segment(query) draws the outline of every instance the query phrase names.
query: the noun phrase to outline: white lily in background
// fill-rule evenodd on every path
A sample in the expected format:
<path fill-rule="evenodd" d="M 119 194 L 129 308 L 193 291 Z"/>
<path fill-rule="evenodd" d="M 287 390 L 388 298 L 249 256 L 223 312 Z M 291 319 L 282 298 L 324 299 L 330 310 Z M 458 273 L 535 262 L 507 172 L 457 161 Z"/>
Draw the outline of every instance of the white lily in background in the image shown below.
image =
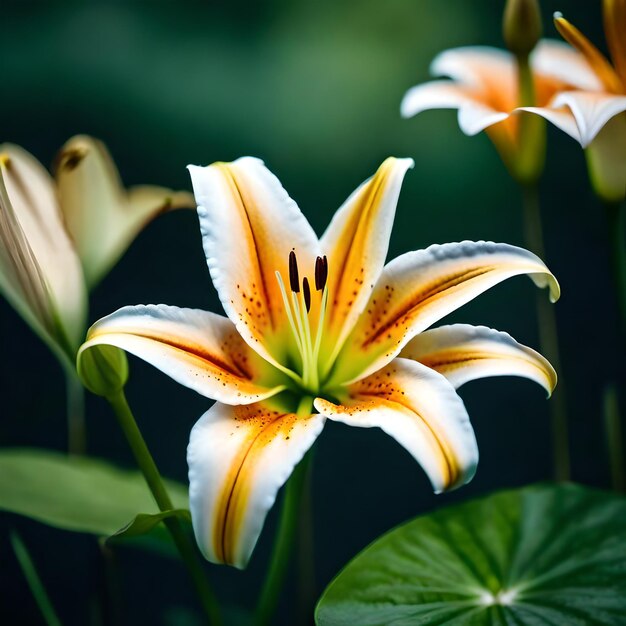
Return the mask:
<path fill-rule="evenodd" d="M 99 344 L 119 347 L 147 361 L 187 387 L 217 401 L 192 428 L 188 452 L 191 512 L 196 539 L 204 555 L 211 561 L 245 567 L 279 489 L 318 436 L 327 418 L 358 427 L 379 427 L 397 440 L 422 466 L 437 492 L 459 486 L 472 478 L 479 457 L 466 408 L 454 389 L 468 380 L 493 375 L 521 375 L 536 381 L 550 393 L 556 382 L 555 371 L 542 356 L 504 334 L 486 328 L 457 325 L 426 331 L 432 324 L 496 284 L 515 275 L 528 274 L 539 287 L 549 286 L 553 302 L 560 296 L 558 284 L 541 260 L 530 252 L 507 244 L 465 242 L 439 245 L 403 255 L 384 265 L 401 182 L 412 160 L 390 158 L 347 199 L 320 240 L 285 190 L 259 159 L 245 157 L 231 163 L 216 163 L 207 167 L 190 166 L 206 256 L 211 275 L 228 318 L 210 312 L 160 305 L 125 307 L 95 323 L 78 355 Z"/>
<path fill-rule="evenodd" d="M 598 195 L 608 201 L 617 202 L 623 200 L 626 194 L 626 0 L 603 0 L 605 34 L 613 64 L 575 27 L 559 14 L 555 14 L 555 24 L 560 33 L 580 53 L 593 73 L 593 81 L 586 85 L 589 71 L 572 65 L 554 65 L 552 70 L 555 77 L 579 85 L 579 89 L 558 94 L 549 102 L 535 107 L 524 107 L 523 110 L 535 113 L 543 117 L 575 139 L 586 150 L 591 180 Z"/>
<path fill-rule="evenodd" d="M 49 346 L 66 367 L 73 370 L 76 352 L 85 335 L 87 319 L 87 292 L 115 263 L 145 223 L 165 208 L 194 205 L 191 194 L 158 187 L 138 187 L 124 190 L 113 162 L 102 143 L 87 136 L 76 136 L 64 145 L 57 158 L 56 181 L 32 155 L 18 146 L 4 143 L 0 148 L 0 291 L 33 329 Z"/>
<path fill-rule="evenodd" d="M 473 136 L 484 130 L 493 142 L 505 163 L 513 173 L 522 148 L 520 139 L 520 99 L 517 61 L 512 53 L 496 48 L 484 46 L 469 46 L 443 51 L 432 61 L 430 68 L 431 74 L 450 78 L 429 82 L 413 87 L 406 92 L 401 104 L 401 115 L 407 118 L 429 109 L 458 109 L 458 120 L 460 128 L 466 135 Z M 569 46 L 558 41 L 541 40 L 529 57 L 534 80 L 535 103 L 540 107 L 548 106 L 555 96 L 563 91 L 571 89 L 595 89 L 599 86 L 598 79 L 584 56 Z"/>

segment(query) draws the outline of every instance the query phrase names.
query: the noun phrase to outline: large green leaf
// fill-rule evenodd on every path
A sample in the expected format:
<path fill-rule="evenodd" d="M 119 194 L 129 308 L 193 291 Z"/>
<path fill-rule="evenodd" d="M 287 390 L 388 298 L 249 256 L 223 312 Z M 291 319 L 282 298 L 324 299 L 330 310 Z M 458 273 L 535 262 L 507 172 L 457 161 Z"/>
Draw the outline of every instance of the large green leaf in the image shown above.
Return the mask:
<path fill-rule="evenodd" d="M 417 518 L 382 536 L 352 560 L 327 588 L 318 604 L 316 618 L 317 626 L 431 625 L 435 624 L 476 625 L 490 624 L 552 626 L 561 624 L 569 626 L 626 624 L 626 499 L 574 485 L 540 485 L 500 493 Z"/>
<path fill-rule="evenodd" d="M 104 461 L 85 457 L 69 457 L 49 450 L 8 448 L 0 450 L 0 509 L 19 514 L 62 529 L 108 536 L 115 534 L 139 514 L 157 514 L 158 509 L 140 472 L 120 469 Z M 176 509 L 188 509 L 188 494 L 185 485 L 166 480 L 167 488 Z"/>

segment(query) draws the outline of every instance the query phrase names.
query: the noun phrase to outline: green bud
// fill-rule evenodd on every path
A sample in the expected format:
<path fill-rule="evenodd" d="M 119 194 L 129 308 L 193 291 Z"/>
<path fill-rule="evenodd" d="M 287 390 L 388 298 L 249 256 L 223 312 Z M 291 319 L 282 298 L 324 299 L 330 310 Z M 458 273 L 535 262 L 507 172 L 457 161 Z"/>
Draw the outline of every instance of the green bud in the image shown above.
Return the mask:
<path fill-rule="evenodd" d="M 77 364 L 78 374 L 83 384 L 88 390 L 97 395 L 107 397 L 117 394 L 123 389 L 128 379 L 129 371 L 127 359 L 125 352 L 117 347 L 106 345 L 92 345 L 80 350 L 78 355 Z"/>
<path fill-rule="evenodd" d="M 540 8 L 537 0 L 507 0 L 503 18 L 503 37 L 508 49 L 517 56 L 527 56 L 534 49 L 542 34 L 542 26 Z"/>

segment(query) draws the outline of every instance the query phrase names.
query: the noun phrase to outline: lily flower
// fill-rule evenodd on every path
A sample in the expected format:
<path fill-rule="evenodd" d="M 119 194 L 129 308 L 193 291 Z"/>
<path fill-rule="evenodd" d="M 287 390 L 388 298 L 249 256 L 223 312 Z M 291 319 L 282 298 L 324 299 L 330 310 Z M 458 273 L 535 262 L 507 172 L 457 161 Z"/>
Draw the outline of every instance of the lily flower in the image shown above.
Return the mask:
<path fill-rule="evenodd" d="M 246 157 L 233 162 L 190 168 L 207 262 L 227 317 L 204 311 L 160 305 L 125 307 L 96 322 L 78 356 L 96 345 L 116 346 L 147 361 L 180 383 L 217 402 L 194 424 L 188 449 L 191 512 L 196 539 L 207 560 L 243 568 L 248 561 L 278 491 L 321 432 L 326 418 L 357 427 L 380 427 L 402 445 L 424 469 L 437 493 L 461 485 L 473 477 L 478 459 L 477 445 L 466 410 L 455 388 L 469 380 L 492 375 L 520 375 L 536 381 L 550 393 L 556 382 L 555 372 L 543 357 L 504 334 L 486 328 L 457 325 L 426 331 L 429 326 L 499 282 L 516 275 L 528 274 L 538 287 L 549 287 L 552 301 L 559 297 L 559 284 L 540 259 L 528 251 L 510 245 L 481 242 L 450 243 L 404 254 L 385 265 L 389 238 L 402 181 L 413 160 L 390 158 L 343 203 L 320 240 L 275 176 L 258 159 Z"/>
<path fill-rule="evenodd" d="M 553 65 L 553 76 L 579 85 L 579 89 L 566 91 L 558 94 L 549 102 L 533 107 L 526 107 L 522 109 L 542 116 L 576 140 L 586 150 L 591 178 L 595 188 L 600 196 L 610 201 L 621 201 L 626 192 L 626 0 L 604 0 L 603 5 L 605 34 L 613 64 L 608 60 L 584 34 L 564 18 L 560 13 L 556 13 L 554 20 L 558 31 L 568 43 L 578 50 L 593 74 L 593 81 L 586 86 L 580 81 L 587 82 L 588 72 L 580 73 L 582 68 Z"/>
<path fill-rule="evenodd" d="M 459 126 L 466 135 L 473 136 L 484 130 L 492 141 L 504 162 L 512 172 L 516 171 L 521 152 L 520 93 L 518 74 L 518 65 L 515 55 L 502 49 L 484 46 L 469 46 L 443 51 L 432 61 L 430 68 L 431 74 L 451 79 L 436 80 L 412 87 L 406 93 L 401 104 L 401 115 L 407 118 L 429 109 L 457 109 Z M 582 54 L 561 42 L 545 39 L 540 41 L 529 58 L 534 84 L 535 104 L 540 107 L 548 106 L 555 96 L 561 92 L 572 89 L 596 89 L 599 85 L 597 77 Z"/>
<path fill-rule="evenodd" d="M 121 185 L 118 173 L 103 143 L 85 136 L 75 136 L 64 145 L 57 158 L 56 181 L 32 155 L 18 146 L 4 143 L 0 148 L 0 291 L 33 329 L 47 344 L 63 364 L 73 369 L 76 353 L 85 335 L 87 316 L 87 292 L 115 263 L 145 223 L 164 209 L 192 205 L 193 197 L 187 193 L 178 193 L 159 187 L 136 187 L 126 191 Z"/>

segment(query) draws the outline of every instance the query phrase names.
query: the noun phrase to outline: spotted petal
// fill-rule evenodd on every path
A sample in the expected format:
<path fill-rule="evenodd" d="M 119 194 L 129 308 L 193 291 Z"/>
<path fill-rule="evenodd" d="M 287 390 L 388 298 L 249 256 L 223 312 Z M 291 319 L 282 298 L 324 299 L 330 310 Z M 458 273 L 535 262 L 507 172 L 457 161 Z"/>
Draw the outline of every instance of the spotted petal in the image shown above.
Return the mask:
<path fill-rule="evenodd" d="M 320 243 L 322 251 L 327 256 L 329 269 L 328 288 L 329 307 L 326 320 L 327 324 L 324 336 L 326 350 L 340 345 L 352 328 L 365 305 L 384 265 L 397 202 L 405 173 L 413 164 L 413 160 L 388 158 L 380 167 L 374 176 L 359 186 L 337 212 L 331 222 Z"/>
<path fill-rule="evenodd" d="M 313 230 L 295 203 L 287 194 L 276 177 L 257 158 L 245 157 L 230 163 L 218 163 L 205 167 L 189 166 L 198 209 L 205 253 L 212 278 L 226 312 L 246 341 L 263 356 L 274 363 L 285 363 L 290 341 L 289 324 L 275 272 L 279 272 L 287 283 L 289 272 L 288 265 L 289 253 L 294 250 L 300 264 L 300 278 L 307 277 L 312 285 L 316 257 L 318 253 L 318 241 Z"/>
<path fill-rule="evenodd" d="M 188 450 L 191 513 L 197 543 L 208 560 L 244 568 L 260 534 L 268 511 L 274 503 L 278 491 L 323 429 L 324 419 L 320 414 L 304 417 L 275 411 L 261 404 L 232 407 L 217 402 L 196 424 L 192 430 Z"/>
<path fill-rule="evenodd" d="M 366 309 L 339 356 L 332 377 L 333 382 L 337 384 L 370 374 L 391 361 L 408 341 L 437 321 L 500 282 L 516 275 L 528 274 L 538 287 L 549 287 L 551 300 L 556 301 L 560 293 L 557 281 L 540 259 L 526 250 L 506 244 L 468 241 L 431 246 L 424 250 L 407 253 L 393 260 L 384 268 Z"/>
<path fill-rule="evenodd" d="M 400 357 L 418 361 L 445 376 L 455 388 L 475 379 L 496 376 L 521 376 L 534 381 L 543 387 L 550 396 L 557 383 L 556 373 L 548 361 L 539 353 L 517 342 L 509 334 L 480 326 L 474 326 L 463 324 L 455 324 L 426 331 L 418 335 L 407 344 L 400 353 Z"/>
<path fill-rule="evenodd" d="M 0 288 L 38 334 L 53 347 L 57 346 L 73 360 L 73 355 L 83 337 L 86 323 L 86 291 L 79 259 L 64 227 L 52 179 L 43 166 L 30 154 L 17 146 L 5 144 L 0 147 L 0 239 L 2 246 L 0 253 Z"/>
<path fill-rule="evenodd" d="M 119 259 L 143 227 L 158 214 L 170 209 L 195 206 L 193 196 L 187 192 L 176 192 L 162 187 L 150 186 L 137 186 L 127 191 L 123 186 L 115 165 L 103 143 L 88 136 L 75 136 L 62 147 L 57 159 L 56 177 L 60 202 L 67 227 L 75 243 L 82 262 L 87 282 L 91 286 L 95 285 Z"/>
<path fill-rule="evenodd" d="M 398 358 L 374 374 L 351 385 L 339 405 L 320 398 L 315 401 L 316 408 L 330 419 L 359 427 L 379 427 L 405 447 L 424 469 L 437 492 L 456 487 L 469 481 L 473 477 L 478 459 L 478 451 L 473 431 L 464 404 L 445 377 L 433 370 L 415 361 Z"/>
<path fill-rule="evenodd" d="M 112 345 L 131 353 L 156 367 L 178 382 L 205 396 L 232 404 L 243 404 L 255 402 L 275 394 L 283 389 L 276 371 L 244 342 L 229 319 L 210 312 L 160 305 L 125 307 L 98 321 L 89 331 L 86 343 L 81 348 L 80 354 L 94 345 Z"/>

